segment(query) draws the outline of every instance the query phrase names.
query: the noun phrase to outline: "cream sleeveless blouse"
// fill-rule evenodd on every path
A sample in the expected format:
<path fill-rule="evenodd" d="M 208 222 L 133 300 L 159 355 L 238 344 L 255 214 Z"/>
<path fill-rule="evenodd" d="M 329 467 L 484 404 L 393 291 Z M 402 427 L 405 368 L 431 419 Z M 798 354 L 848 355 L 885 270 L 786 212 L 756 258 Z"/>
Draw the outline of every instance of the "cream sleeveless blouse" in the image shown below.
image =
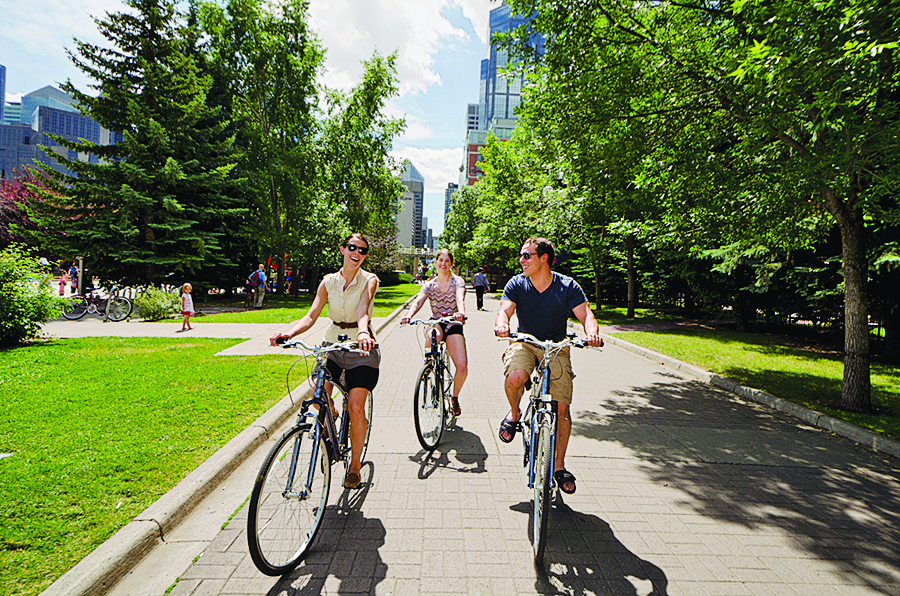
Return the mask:
<path fill-rule="evenodd" d="M 333 323 L 342 322 L 357 322 L 357 310 L 365 288 L 369 280 L 373 278 L 378 279 L 375 274 L 360 269 L 348 286 L 344 288 L 345 280 L 339 271 L 325 276 L 323 280 L 328 296 L 328 316 Z M 342 364 L 350 364 L 342 368 L 352 368 L 359 365 L 367 365 L 377 367 L 380 360 L 380 353 L 376 358 L 359 356 L 347 354 L 341 354 L 344 358 L 331 358 Z M 358 328 L 341 329 L 338 325 L 333 324 L 328 327 L 325 336 L 325 341 L 332 343 L 338 342 L 338 335 L 347 335 L 351 341 L 355 338 L 356 334 L 363 330 Z M 370 321 L 373 313 L 373 304 L 370 302 L 368 310 Z M 330 353 L 330 358 L 337 353 Z M 376 355 L 377 350 L 371 354 Z"/>

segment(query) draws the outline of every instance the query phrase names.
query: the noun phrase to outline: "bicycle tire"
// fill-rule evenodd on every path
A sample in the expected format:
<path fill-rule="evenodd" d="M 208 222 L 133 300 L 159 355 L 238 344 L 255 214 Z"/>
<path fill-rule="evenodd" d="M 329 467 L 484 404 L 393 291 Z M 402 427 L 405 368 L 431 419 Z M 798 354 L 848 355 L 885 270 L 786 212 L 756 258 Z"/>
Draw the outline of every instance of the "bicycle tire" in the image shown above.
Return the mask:
<path fill-rule="evenodd" d="M 546 545 L 551 492 L 553 463 L 551 459 L 551 428 L 548 422 L 542 420 L 538 430 L 534 486 L 533 540 L 534 563 L 541 563 Z"/>
<path fill-rule="evenodd" d="M 109 320 L 116 322 L 123 320 L 128 316 L 132 307 L 129 299 L 122 297 L 110 297 L 107 309 L 107 313 Z"/>
<path fill-rule="evenodd" d="M 414 395 L 414 419 L 416 432 L 419 443 L 426 451 L 431 452 L 437 447 L 442 435 L 444 424 L 444 402 L 440 381 L 432 364 L 426 362 L 420 373 Z"/>
<path fill-rule="evenodd" d="M 308 422 L 294 427 L 280 438 L 267 455 L 255 481 L 249 505 L 247 529 L 249 552 L 254 563 L 261 572 L 270 576 L 280 576 L 296 567 L 307 554 L 316 537 L 324 516 L 331 482 L 330 463 L 325 441 L 318 425 Z M 297 454 L 294 477 L 288 486 L 293 453 Z M 311 487 L 304 499 L 303 491 L 311 473 Z"/>
<path fill-rule="evenodd" d="M 84 296 L 78 295 L 68 297 L 62 312 L 64 317 L 69 320 L 77 320 L 85 316 L 88 311 L 88 302 Z"/>

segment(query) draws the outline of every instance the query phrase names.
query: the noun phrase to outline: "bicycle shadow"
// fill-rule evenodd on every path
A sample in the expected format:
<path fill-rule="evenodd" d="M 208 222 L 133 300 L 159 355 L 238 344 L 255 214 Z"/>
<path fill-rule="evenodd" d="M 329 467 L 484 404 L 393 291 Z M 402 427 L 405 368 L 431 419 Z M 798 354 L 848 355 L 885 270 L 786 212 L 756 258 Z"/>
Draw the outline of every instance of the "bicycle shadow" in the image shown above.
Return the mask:
<path fill-rule="evenodd" d="M 313 549 L 301 565 L 283 577 L 266 593 L 270 596 L 317 596 L 324 593 L 351 594 L 374 593 L 378 584 L 386 577 L 387 566 L 380 557 L 379 548 L 385 543 L 386 529 L 380 519 L 366 518 L 362 511 L 362 506 L 373 484 L 374 464 L 369 461 L 362 464 L 361 474 L 362 480 L 359 489 L 345 489 L 338 484 L 342 471 L 334 476 L 332 488 L 341 491 L 335 504 L 327 507 L 320 531 Z"/>
<path fill-rule="evenodd" d="M 452 419 L 450 423 L 445 430 L 440 442 L 434 451 L 428 452 L 421 448 L 416 455 L 408 457 L 411 461 L 420 465 L 417 479 L 424 480 L 431 476 L 437 469 L 441 468 L 464 473 L 484 473 L 486 469 L 487 452 L 481 439 L 477 434 L 467 431 L 462 427 L 458 425 L 456 419 Z M 455 451 L 455 458 L 459 465 L 453 462 L 449 455 Z"/>
<path fill-rule="evenodd" d="M 595 593 L 599 594 L 667 596 L 668 579 L 660 567 L 636 555 L 617 539 L 608 523 L 594 515 L 573 511 L 558 494 L 552 505 L 543 565 L 535 565 L 535 592 L 542 595 Z M 510 506 L 510 509 L 528 515 L 528 539 L 533 542 L 533 506 L 531 500 Z"/>

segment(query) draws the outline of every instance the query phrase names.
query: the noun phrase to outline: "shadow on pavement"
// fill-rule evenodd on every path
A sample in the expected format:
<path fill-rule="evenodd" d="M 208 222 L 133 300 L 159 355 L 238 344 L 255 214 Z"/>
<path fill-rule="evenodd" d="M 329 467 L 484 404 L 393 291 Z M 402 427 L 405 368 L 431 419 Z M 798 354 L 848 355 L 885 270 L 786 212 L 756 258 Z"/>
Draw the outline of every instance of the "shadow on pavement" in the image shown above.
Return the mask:
<path fill-rule="evenodd" d="M 374 474 L 374 465 L 370 462 L 364 462 L 361 471 L 362 482 L 359 489 L 353 490 L 345 489 L 336 484 L 332 488 L 338 488 L 342 491 L 335 504 L 327 508 L 322 528 L 312 551 L 302 565 L 278 581 L 268 592 L 268 596 L 317 596 L 322 593 L 353 594 L 364 594 L 375 593 L 376 586 L 385 578 L 387 567 L 382 560 L 378 551 L 385 542 L 386 529 L 379 519 L 366 518 L 360 511 L 371 487 Z"/>
<path fill-rule="evenodd" d="M 597 516 L 573 511 L 558 495 L 553 504 L 548 529 L 548 540 L 544 555 L 543 565 L 535 565 L 535 593 L 543 595 L 570 594 L 615 594 L 621 596 L 636 595 L 640 592 L 649 596 L 663 596 L 667 594 L 668 579 L 660 567 L 636 555 L 616 538 L 609 524 Z M 515 511 L 527 514 L 529 540 L 533 542 L 533 506 L 530 500 L 509 507 Z"/>
<path fill-rule="evenodd" d="M 418 476 L 420 480 L 428 479 L 437 469 L 443 468 L 465 473 L 484 473 L 486 469 L 487 452 L 479 436 L 467 431 L 453 420 L 445 430 L 441 440 L 435 450 L 431 453 L 421 450 L 409 460 L 420 465 Z M 449 456 L 455 451 L 455 459 L 460 465 L 453 462 Z"/>
<path fill-rule="evenodd" d="M 900 594 L 900 558 L 900 472 L 891 460 L 853 447 L 846 441 L 807 427 L 764 407 L 731 398 L 701 382 L 669 380 L 618 392 L 596 412 L 582 412 L 573 423 L 573 435 L 599 441 L 598 449 L 625 449 L 642 460 L 640 470 L 649 486 L 669 486 L 689 496 L 680 505 L 715 521 L 745 528 L 750 535 L 762 530 L 780 544 L 804 551 L 826 565 L 820 567 L 885 594 Z M 775 556 L 762 544 L 753 548 L 755 557 Z"/>

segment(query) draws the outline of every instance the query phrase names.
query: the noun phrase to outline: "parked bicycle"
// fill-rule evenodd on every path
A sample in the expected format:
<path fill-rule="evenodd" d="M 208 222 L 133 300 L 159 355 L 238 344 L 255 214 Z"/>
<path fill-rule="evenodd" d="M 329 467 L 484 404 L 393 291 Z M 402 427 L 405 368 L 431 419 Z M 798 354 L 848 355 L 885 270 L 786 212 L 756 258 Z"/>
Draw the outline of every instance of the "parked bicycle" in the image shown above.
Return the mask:
<path fill-rule="evenodd" d="M 348 392 L 337 379 L 331 378 L 325 365 L 328 353 L 336 351 L 368 353 L 358 349 L 358 344 L 341 335 L 338 343 L 311 347 L 300 340 L 289 340 L 283 343 L 283 348 L 302 348 L 315 357 L 315 365 L 309 380 L 313 388 L 312 396 L 303 402 L 295 425 L 278 440 L 268 454 L 256 478 L 250 499 L 247 530 L 250 556 L 261 573 L 272 576 L 282 575 L 297 566 L 307 554 L 321 526 L 327 503 L 331 481 L 331 464 L 342 461 L 346 477 L 350 459 Z M 343 396 L 342 411 L 337 422 L 332 412 L 331 401 L 325 389 L 325 382 L 331 382 Z M 365 457 L 372 427 L 373 394 L 369 392 L 365 406 L 365 414 L 368 424 L 361 458 Z M 304 362 L 309 366 L 309 360 L 303 357 Z"/>
<path fill-rule="evenodd" d="M 437 341 L 437 327 L 441 324 L 463 324 L 452 316 L 445 316 L 438 319 L 423 320 L 419 319 L 409 321 L 407 325 L 425 325 L 431 327 L 430 345 L 424 355 L 424 363 L 419 375 L 414 394 L 414 421 L 418 440 L 423 449 L 430 452 L 436 448 L 442 436 L 444 429 L 448 426 L 451 419 L 451 401 L 454 377 L 450 359 L 445 349 L 445 343 Z"/>
<path fill-rule="evenodd" d="M 63 316 L 70 320 L 77 320 L 89 313 L 94 314 L 102 314 L 108 320 L 118 322 L 131 315 L 134 307 L 132 302 L 127 298 L 117 295 L 120 286 L 114 285 L 108 294 L 103 294 L 100 290 L 92 288 L 86 288 L 83 295 L 75 295 L 68 298 L 63 309 Z"/>
<path fill-rule="evenodd" d="M 522 434 L 524 450 L 523 464 L 528 470 L 528 487 L 533 490 L 532 542 L 535 562 L 541 563 L 545 551 L 550 504 L 555 484 L 553 471 L 556 454 L 557 404 L 550 394 L 551 374 L 551 363 L 561 349 L 570 346 L 581 348 L 590 347 L 585 339 L 576 339 L 573 333 L 560 342 L 542 341 L 529 334 L 511 332 L 508 336 L 497 340 L 530 343 L 542 349 L 544 355 L 533 376 L 526 384 L 526 389 L 531 389 L 530 399 L 524 415 L 520 420 L 518 429 Z"/>

